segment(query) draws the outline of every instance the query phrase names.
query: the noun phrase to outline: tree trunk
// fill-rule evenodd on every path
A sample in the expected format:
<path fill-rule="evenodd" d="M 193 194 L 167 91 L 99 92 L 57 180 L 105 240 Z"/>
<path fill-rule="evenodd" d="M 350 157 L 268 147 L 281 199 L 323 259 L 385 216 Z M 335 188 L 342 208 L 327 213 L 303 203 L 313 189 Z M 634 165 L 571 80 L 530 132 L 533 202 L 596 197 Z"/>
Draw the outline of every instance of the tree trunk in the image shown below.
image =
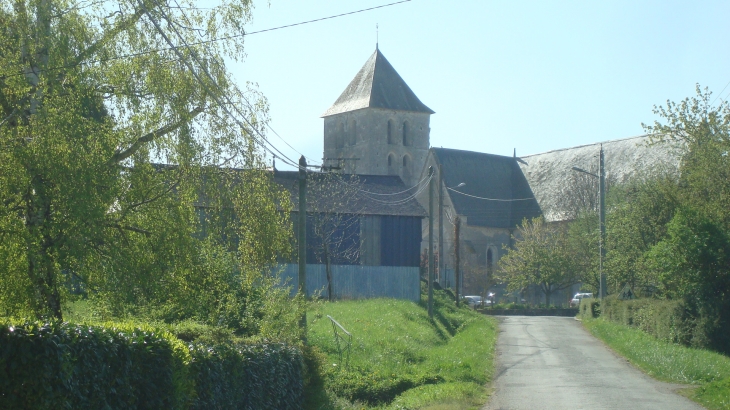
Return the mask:
<path fill-rule="evenodd" d="M 55 261 L 51 250 L 54 244 L 54 240 L 49 231 L 50 221 L 52 217 L 51 202 L 46 190 L 45 182 L 36 177 L 26 198 L 26 228 L 28 232 L 26 249 L 28 262 L 28 272 L 29 278 L 34 285 L 36 294 L 36 303 L 39 307 L 38 311 L 44 312 L 62 321 L 61 298 Z"/>
<path fill-rule="evenodd" d="M 332 289 L 332 278 L 330 258 L 328 247 L 325 243 L 324 249 L 324 253 L 326 270 L 327 284 L 327 288 L 328 300 L 331 301 L 333 300 Z"/>

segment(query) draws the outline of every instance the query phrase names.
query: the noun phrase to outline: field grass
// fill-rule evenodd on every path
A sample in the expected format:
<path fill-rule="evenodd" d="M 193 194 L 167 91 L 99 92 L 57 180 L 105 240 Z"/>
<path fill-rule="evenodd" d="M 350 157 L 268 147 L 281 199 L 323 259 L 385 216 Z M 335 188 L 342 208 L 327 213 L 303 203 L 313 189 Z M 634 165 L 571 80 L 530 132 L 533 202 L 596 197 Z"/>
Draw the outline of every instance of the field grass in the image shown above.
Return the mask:
<path fill-rule="evenodd" d="M 730 409 L 730 357 L 710 351 L 690 348 L 659 340 L 637 329 L 604 320 L 583 320 L 584 324 L 591 333 L 606 343 L 617 352 L 624 356 L 633 364 L 653 377 L 663 381 L 696 385 L 700 386 L 688 392 L 688 397 L 711 409 Z"/>
<path fill-rule="evenodd" d="M 446 298 L 437 298 L 433 320 L 428 319 L 427 310 L 421 305 L 403 300 L 381 299 L 324 303 L 308 313 L 309 323 L 308 342 L 324 354 L 322 391 L 314 402 L 307 403 L 309 408 L 336 409 L 340 408 L 437 409 L 462 409 L 479 408 L 487 399 L 486 385 L 492 377 L 495 341 L 497 332 L 494 320 L 465 308 L 457 309 Z M 332 316 L 353 335 L 349 364 L 340 360 L 328 314 Z"/>

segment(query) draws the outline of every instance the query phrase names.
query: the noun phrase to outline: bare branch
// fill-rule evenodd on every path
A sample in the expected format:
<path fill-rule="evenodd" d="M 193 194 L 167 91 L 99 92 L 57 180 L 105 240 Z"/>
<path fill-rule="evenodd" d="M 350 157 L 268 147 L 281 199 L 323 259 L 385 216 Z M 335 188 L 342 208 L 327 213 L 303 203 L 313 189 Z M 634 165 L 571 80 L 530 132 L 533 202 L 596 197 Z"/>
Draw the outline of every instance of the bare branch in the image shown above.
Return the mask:
<path fill-rule="evenodd" d="M 143 145 L 152 141 L 156 138 L 167 134 L 176 130 L 199 114 L 204 111 L 202 107 L 196 107 L 184 118 L 177 122 L 166 125 L 155 131 L 149 133 L 137 139 L 130 147 L 123 151 L 115 153 L 109 161 L 110 166 L 111 165 L 118 163 L 128 158 L 138 151 Z"/>

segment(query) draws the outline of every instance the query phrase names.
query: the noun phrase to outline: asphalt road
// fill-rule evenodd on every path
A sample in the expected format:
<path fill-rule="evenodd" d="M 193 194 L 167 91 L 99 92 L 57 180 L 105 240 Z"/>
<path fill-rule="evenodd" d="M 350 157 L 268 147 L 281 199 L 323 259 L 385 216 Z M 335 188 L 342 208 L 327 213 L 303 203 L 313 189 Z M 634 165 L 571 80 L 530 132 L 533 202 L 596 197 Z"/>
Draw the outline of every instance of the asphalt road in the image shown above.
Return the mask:
<path fill-rule="evenodd" d="M 600 341 L 592 336 L 573 318 L 551 317 L 504 316 L 500 319 L 500 332 L 497 345 L 497 370 L 493 386 L 495 391 L 483 410 L 556 409 L 644 409 L 681 410 L 702 409 L 702 407 L 674 392 L 679 386 L 657 381 L 647 376 L 610 350 Z"/>

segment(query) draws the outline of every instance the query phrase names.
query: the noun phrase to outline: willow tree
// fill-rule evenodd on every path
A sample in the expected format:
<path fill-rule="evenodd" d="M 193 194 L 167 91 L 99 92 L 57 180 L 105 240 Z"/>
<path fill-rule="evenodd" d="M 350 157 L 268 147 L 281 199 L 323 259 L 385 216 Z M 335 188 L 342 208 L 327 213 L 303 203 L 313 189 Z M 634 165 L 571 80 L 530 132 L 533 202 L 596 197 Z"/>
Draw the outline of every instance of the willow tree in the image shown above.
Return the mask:
<path fill-rule="evenodd" d="M 32 314 L 61 318 L 69 280 L 78 284 L 90 294 L 116 308 L 125 304 L 154 304 L 176 299 L 181 306 L 203 302 L 222 303 L 211 290 L 248 287 L 287 244 L 288 226 L 277 207 L 286 199 L 273 187 L 262 167 L 261 126 L 268 119 L 265 99 L 254 90 L 238 90 L 227 72 L 222 58 L 237 60 L 243 56 L 243 27 L 251 18 L 250 0 L 223 1 L 214 8 L 198 9 L 194 1 L 124 0 L 98 2 L 70 0 L 19 0 L 0 4 L 0 310 L 0 314 Z M 229 264 L 217 256 L 231 255 Z"/>

